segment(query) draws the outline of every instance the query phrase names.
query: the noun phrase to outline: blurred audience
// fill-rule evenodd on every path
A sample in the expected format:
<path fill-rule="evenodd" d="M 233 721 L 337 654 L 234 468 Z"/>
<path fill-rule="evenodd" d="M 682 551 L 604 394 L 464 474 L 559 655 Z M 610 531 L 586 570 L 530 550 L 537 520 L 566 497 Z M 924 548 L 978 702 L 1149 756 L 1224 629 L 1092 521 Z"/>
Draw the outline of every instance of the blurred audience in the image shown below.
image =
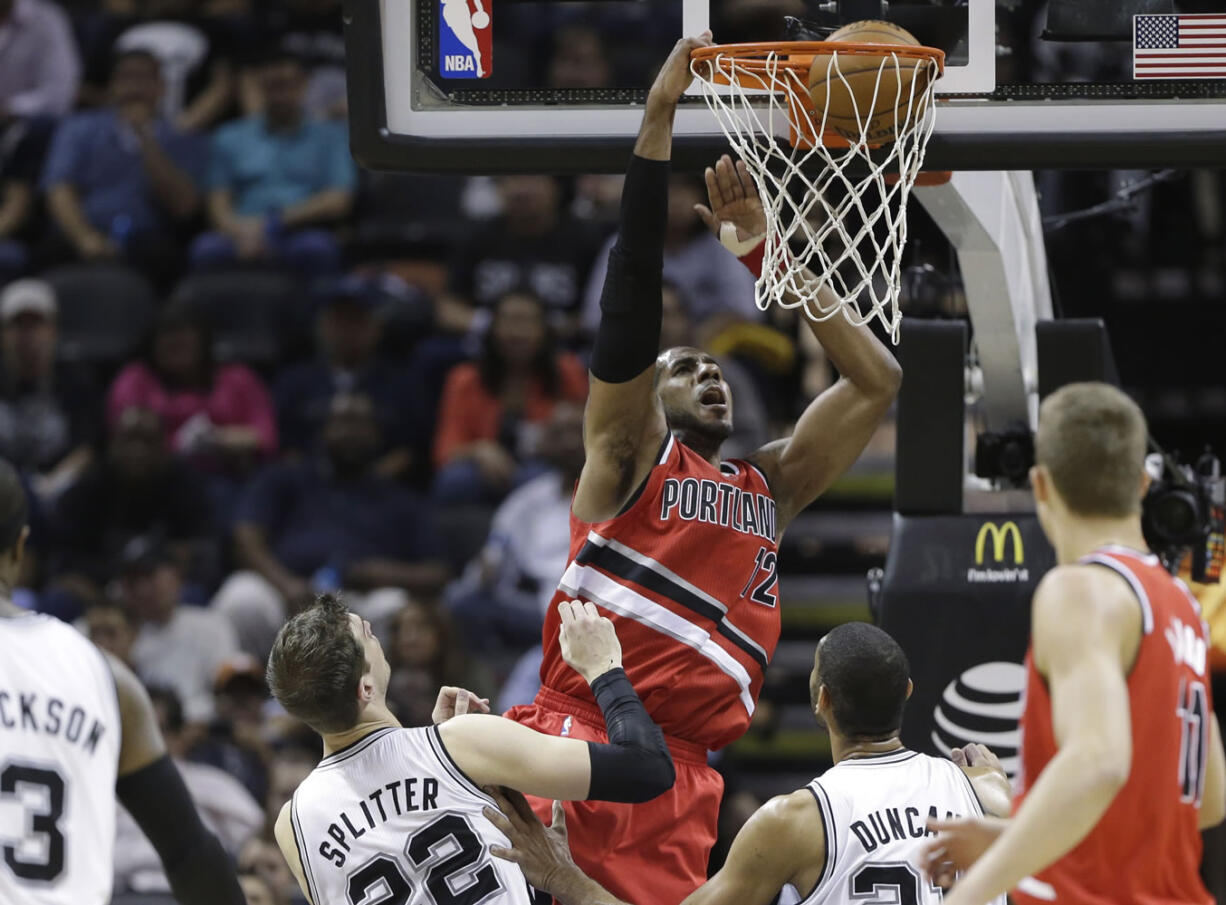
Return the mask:
<path fill-rule="evenodd" d="M 238 363 L 225 364 L 214 361 L 211 332 L 203 317 L 182 304 L 173 304 L 162 311 L 150 335 L 143 357 L 122 368 L 111 387 L 107 404 L 108 422 L 114 426 L 121 412 L 133 406 L 148 409 L 159 416 L 169 446 L 198 469 L 222 477 L 245 476 L 257 464 L 271 458 L 278 448 L 275 410 L 265 384 L 250 368 Z"/>
<path fill-rule="evenodd" d="M 257 877 L 262 881 L 272 897 L 271 901 L 276 905 L 305 902 L 300 889 L 278 847 L 272 842 L 260 837 L 252 837 L 240 850 L 237 861 L 240 878 L 251 876 Z M 249 895 L 248 905 L 253 905 Z M 248 885 L 244 884 L 245 892 Z"/>
<path fill-rule="evenodd" d="M 563 211 L 560 184 L 549 175 L 505 176 L 496 181 L 502 214 L 484 226 L 474 229 L 458 248 L 451 264 L 450 291 L 487 313 L 500 298 L 513 291 L 527 291 L 539 297 L 545 305 L 552 325 L 567 337 L 575 330 L 582 289 L 599 245 L 599 237 L 589 226 Z M 488 322 L 488 313 L 476 318 L 476 329 Z"/>
<path fill-rule="evenodd" d="M 4 119 L 0 115 L 0 285 L 26 272 L 30 259 L 30 245 L 39 219 L 40 205 L 36 192 L 46 151 L 54 128 L 54 121 L 49 119 Z"/>
<path fill-rule="evenodd" d="M 410 382 L 408 373 L 378 355 L 383 319 L 378 307 L 383 300 L 375 284 L 364 278 L 350 277 L 330 285 L 320 300 L 315 331 L 318 358 L 286 369 L 280 376 L 274 390 L 282 448 L 298 456 L 313 455 L 332 400 L 337 393 L 359 393 L 371 399 L 383 444 L 375 468 L 379 474 L 396 477 L 405 475 L 425 445 L 428 429 L 421 414 L 420 387 Z"/>
<path fill-rule="evenodd" d="M 593 28 L 576 25 L 559 28 L 553 35 L 553 52 L 549 59 L 547 81 L 548 87 L 560 89 L 593 89 L 609 87 L 611 83 L 612 67 L 599 31 Z"/>
<path fill-rule="evenodd" d="M 260 7 L 264 28 L 270 37 L 275 35 L 280 46 L 300 58 L 309 73 L 305 98 L 305 105 L 310 114 L 321 119 L 344 119 L 347 114 L 347 99 L 345 73 L 345 51 L 340 0 L 266 0 Z"/>
<path fill-rule="evenodd" d="M 283 905 L 283 900 L 278 897 L 276 892 L 269 882 L 263 875 L 249 872 L 239 872 L 238 877 L 245 901 L 245 905 Z"/>
<path fill-rule="evenodd" d="M 284 53 L 265 62 L 260 69 L 259 83 L 263 100 L 262 113 L 222 126 L 213 136 L 208 177 L 210 222 L 216 231 L 201 235 L 191 247 L 194 266 L 205 267 L 241 261 L 273 261 L 302 274 L 322 275 L 338 269 L 341 249 L 330 229 L 350 212 L 356 181 L 356 172 L 344 130 L 339 124 L 312 119 L 305 108 L 306 73 L 300 59 Z"/>
<path fill-rule="evenodd" d="M 55 133 L 42 178 L 52 225 L 42 250 L 45 265 L 77 259 L 90 260 L 123 259 L 142 270 L 164 289 L 182 268 L 182 232 L 199 212 L 206 150 L 199 138 L 183 132 L 158 114 L 164 88 L 159 61 L 146 51 L 131 50 L 115 56 L 109 87 L 109 103 L 102 109 L 74 114 L 65 120 Z"/>
<path fill-rule="evenodd" d="M 146 408 L 132 407 L 123 410 L 113 425 L 105 456 L 90 466 L 59 500 L 52 513 L 52 531 L 56 542 L 55 571 L 85 578 L 101 589 L 111 577 L 114 566 L 129 543 L 139 537 L 160 537 L 191 579 L 201 581 L 208 578 L 217 558 L 211 541 L 214 524 L 209 499 L 198 478 L 180 457 L 169 452 L 158 416 Z"/>
<path fill-rule="evenodd" d="M 438 472 L 435 484 L 436 499 L 454 504 L 497 501 L 511 488 L 541 471 L 531 461 L 537 454 L 542 425 L 560 401 L 583 403 L 587 394 L 587 373 L 577 357 L 558 350 L 553 329 L 548 324 L 544 304 L 537 296 L 515 290 L 501 297 L 494 307 L 493 319 L 476 362 L 457 365 L 451 372 L 444 387 L 434 441 L 434 459 Z"/>
<path fill-rule="evenodd" d="M 370 398 L 356 393 L 335 395 L 322 430 L 322 454 L 305 461 L 275 464 L 256 479 L 241 502 L 234 531 L 235 555 L 243 570 L 231 576 L 217 593 L 212 606 L 233 623 L 245 649 L 263 661 L 285 616 L 311 603 L 316 592 L 345 589 L 347 604 L 366 618 L 384 638 L 391 615 L 403 606 L 408 593 L 433 595 L 446 579 L 427 506 L 410 490 L 373 470 L 382 443 Z"/>
<path fill-rule="evenodd" d="M 267 713 L 270 696 L 264 677 L 263 664 L 248 654 L 240 653 L 224 661 L 219 668 L 214 682 L 215 714 L 205 733 L 191 748 L 191 759 L 196 762 L 210 764 L 225 771 L 239 780 L 256 800 L 263 801 L 267 795 L 269 784 L 269 767 L 275 758 L 272 746 L 277 726 Z"/>
<path fill-rule="evenodd" d="M 432 723 L 431 712 L 440 686 L 446 684 L 465 688 L 487 698 L 495 689 L 493 675 L 479 662 L 469 660 L 455 636 L 453 625 L 447 614 L 438 608 L 410 600 L 394 616 L 390 643 L 387 647 L 387 657 L 392 670 L 386 699 L 389 707 L 405 726 L 426 726 Z"/>
<path fill-rule="evenodd" d="M 514 490 L 497 509 L 485 547 L 457 582 L 449 587 L 444 601 L 458 623 L 465 626 L 471 648 L 501 648 L 519 653 L 540 641 L 543 618 L 568 560 L 570 541 L 570 503 L 584 460 L 582 406 L 562 403 L 555 408 L 543 431 L 539 453 L 549 470 Z"/>
<path fill-rule="evenodd" d="M 132 659 L 132 650 L 136 637 L 137 628 L 128 610 L 115 599 L 100 599 L 85 611 L 82 621 L 82 631 L 97 647 L 115 657 L 130 668 L 135 668 Z"/>
<path fill-rule="evenodd" d="M 75 101 L 81 73 L 81 64 L 70 21 L 62 8 L 49 0 L 0 0 L 0 123 L 10 118 L 25 117 L 58 117 L 70 112 Z"/>
<path fill-rule="evenodd" d="M 149 692 L 167 749 L 184 781 L 202 821 L 231 856 L 237 856 L 244 843 L 258 833 L 263 825 L 264 815 L 259 803 L 231 776 L 223 770 L 186 759 L 192 735 L 176 692 L 167 688 L 150 687 Z M 157 852 L 126 809 L 120 805 L 117 812 L 114 860 L 118 889 L 142 893 L 168 893 L 170 889 Z"/>
<path fill-rule="evenodd" d="M 666 280 L 687 289 L 684 301 L 689 316 L 700 330 L 709 332 L 721 325 L 741 320 L 753 322 L 761 321 L 763 315 L 754 302 L 754 277 L 737 259 L 727 252 L 705 226 L 694 209 L 694 205 L 707 202 L 705 187 L 700 180 L 686 174 L 674 173 L 670 180 L 663 272 Z M 599 302 L 607 267 L 608 255 L 616 239 L 613 235 L 596 258 L 587 283 L 583 307 L 583 326 L 592 333 L 600 320 Z"/>
<path fill-rule="evenodd" d="M 52 286 L 39 279 L 24 279 L 10 283 L 0 293 L 0 454 L 20 470 L 29 474 L 35 491 L 46 498 L 58 494 L 90 463 L 100 434 L 99 397 L 87 373 L 57 360 L 59 306 Z"/>
<path fill-rule="evenodd" d="M 208 609 L 182 604 L 183 581 L 181 568 L 169 550 L 158 539 L 138 538 L 129 544 L 123 555 L 120 586 L 123 602 L 137 627 L 137 636 L 132 649 L 132 661 L 137 673 L 146 684 L 172 689 L 181 701 L 185 720 L 194 724 L 207 724 L 215 715 L 213 691 L 214 680 L 223 664 L 239 652 L 232 626 L 218 614 Z"/>

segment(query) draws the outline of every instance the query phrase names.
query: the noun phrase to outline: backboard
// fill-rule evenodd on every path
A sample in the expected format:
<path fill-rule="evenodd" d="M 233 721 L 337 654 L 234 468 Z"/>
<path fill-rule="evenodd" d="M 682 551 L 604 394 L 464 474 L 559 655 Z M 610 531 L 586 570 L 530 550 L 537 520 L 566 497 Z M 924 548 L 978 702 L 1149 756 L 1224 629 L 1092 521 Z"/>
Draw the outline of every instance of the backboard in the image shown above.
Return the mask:
<path fill-rule="evenodd" d="M 484 173 L 519 171 L 594 172 L 622 170 L 639 122 L 647 82 L 677 37 L 711 27 L 720 42 L 782 39 L 785 11 L 824 27 L 867 18 L 889 18 L 947 54 L 946 74 L 937 85 L 936 131 L 929 148 L 926 168 L 959 170 L 1222 165 L 1226 153 L 1226 0 L 1052 0 L 1047 4 L 984 0 L 775 0 L 756 16 L 745 11 L 765 6 L 726 0 L 348 0 L 345 10 L 352 148 L 359 162 L 372 169 Z M 696 91 L 677 112 L 675 163 L 682 168 L 703 166 L 725 147 L 717 124 Z M 1134 62 L 1135 45 L 1146 52 Z"/>

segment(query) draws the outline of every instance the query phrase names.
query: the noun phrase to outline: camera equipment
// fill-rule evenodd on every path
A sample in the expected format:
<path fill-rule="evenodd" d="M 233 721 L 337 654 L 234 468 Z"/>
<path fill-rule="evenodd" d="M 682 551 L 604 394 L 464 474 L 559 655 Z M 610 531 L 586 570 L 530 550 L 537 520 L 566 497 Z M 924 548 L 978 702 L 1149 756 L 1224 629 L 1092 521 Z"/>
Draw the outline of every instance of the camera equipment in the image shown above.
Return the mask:
<path fill-rule="evenodd" d="M 1226 478 L 1223 478 L 1220 459 L 1207 450 L 1193 466 L 1179 463 L 1160 450 L 1147 457 L 1146 463 L 1152 482 L 1142 504 L 1142 522 L 1146 541 L 1173 574 L 1177 572 L 1185 553 L 1191 551 L 1191 576 L 1194 581 L 1205 583 L 1219 582 L 1226 554 Z"/>
<path fill-rule="evenodd" d="M 976 438 L 975 472 L 978 477 L 1004 481 L 1011 487 L 1020 488 L 1028 487 L 1028 472 L 1034 461 L 1034 447 L 1033 436 L 1028 427 L 1020 423 L 1008 427 L 1002 432 L 983 432 Z"/>

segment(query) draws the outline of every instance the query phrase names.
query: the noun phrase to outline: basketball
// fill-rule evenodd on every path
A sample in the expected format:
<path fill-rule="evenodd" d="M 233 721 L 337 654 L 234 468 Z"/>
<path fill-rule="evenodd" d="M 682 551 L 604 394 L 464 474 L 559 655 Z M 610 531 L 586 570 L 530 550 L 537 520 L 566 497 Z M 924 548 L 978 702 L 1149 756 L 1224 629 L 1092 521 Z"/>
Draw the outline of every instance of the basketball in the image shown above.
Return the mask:
<path fill-rule="evenodd" d="M 896 125 L 907 119 L 912 98 L 912 82 L 918 71 L 921 82 L 915 86 L 914 98 L 919 101 L 924 95 L 929 69 L 921 60 L 899 56 L 897 69 L 891 57 L 853 54 L 819 54 L 813 58 L 809 73 L 809 91 L 816 113 L 813 121 L 820 124 L 822 111 L 826 110 L 826 128 L 854 143 L 864 138 L 870 144 L 888 143 L 896 138 Z M 845 25 L 830 36 L 827 41 L 866 44 L 887 44 L 919 46 L 918 40 L 903 28 L 885 21 L 867 20 Z"/>
<path fill-rule="evenodd" d="M 474 28 L 479 30 L 487 27 L 490 22 L 489 14 L 483 11 L 479 11 L 474 13 L 471 20 Z"/>

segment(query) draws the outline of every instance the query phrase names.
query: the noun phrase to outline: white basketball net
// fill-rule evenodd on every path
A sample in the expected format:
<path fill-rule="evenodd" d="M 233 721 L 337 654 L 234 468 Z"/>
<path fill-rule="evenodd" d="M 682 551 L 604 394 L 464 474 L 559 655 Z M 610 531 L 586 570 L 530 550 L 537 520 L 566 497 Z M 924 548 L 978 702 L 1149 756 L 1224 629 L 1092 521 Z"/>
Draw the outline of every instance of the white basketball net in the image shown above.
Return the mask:
<path fill-rule="evenodd" d="M 934 126 L 933 86 L 940 72 L 935 59 L 900 56 L 883 48 L 872 101 L 865 112 L 877 110 L 883 72 L 894 73 L 895 112 L 876 117 L 876 126 L 892 115 L 896 139 L 879 149 L 880 159 L 873 160 L 865 133 L 873 119 L 856 111 L 861 135 L 847 137 L 848 147 L 790 145 L 776 134 L 789 124 L 800 133 L 818 137 L 826 131 L 827 110 L 811 111 L 805 75 L 783 63 L 784 58 L 773 51 L 756 56 L 751 70 L 742 57 L 720 53 L 708 62 L 696 59 L 691 68 L 727 139 L 753 175 L 768 221 L 761 278 L 756 283 L 755 302 L 764 311 L 772 301 L 786 308 L 801 308 L 809 318 L 821 322 L 840 312 L 858 326 L 877 316 L 897 343 L 900 320 L 901 255 L 907 238 L 906 206 Z M 854 95 L 839 67 L 840 52 L 829 52 L 828 84 L 839 82 L 854 102 Z M 817 287 L 828 287 L 833 297 L 819 298 Z M 907 87 L 900 75 L 910 69 L 914 73 Z"/>

